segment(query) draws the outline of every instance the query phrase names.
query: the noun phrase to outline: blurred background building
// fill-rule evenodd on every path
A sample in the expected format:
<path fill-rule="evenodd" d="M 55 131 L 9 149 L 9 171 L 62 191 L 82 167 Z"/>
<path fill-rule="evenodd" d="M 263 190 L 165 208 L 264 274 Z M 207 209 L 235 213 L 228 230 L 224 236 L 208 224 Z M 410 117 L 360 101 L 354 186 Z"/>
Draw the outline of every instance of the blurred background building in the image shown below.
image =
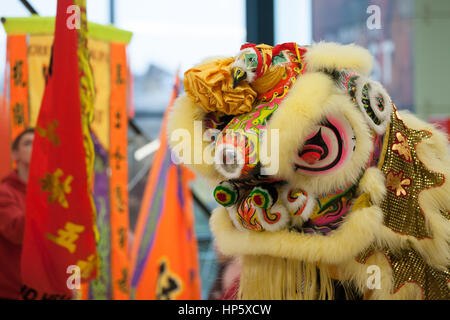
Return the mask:
<path fill-rule="evenodd" d="M 89 21 L 104 24 L 113 24 L 119 28 L 134 32 L 128 53 L 134 84 L 134 115 L 129 132 L 129 184 L 130 228 L 134 229 L 148 172 L 152 162 L 152 154 L 136 161 L 135 152 L 144 146 L 158 138 L 162 117 L 170 97 L 175 73 L 182 75 L 185 71 L 206 57 L 236 55 L 242 43 L 249 42 L 273 44 L 287 42 L 296 42 L 301 45 L 307 45 L 324 40 L 345 43 L 356 43 L 369 49 L 376 59 L 372 76 L 383 84 L 391 95 L 398 108 L 411 110 L 425 120 L 431 120 L 441 123 L 448 131 L 450 111 L 450 103 L 446 96 L 450 91 L 450 35 L 450 1 L 446 0 L 215 0 L 176 0 L 154 1 L 126 0 L 87 0 Z M 208 223 L 209 214 L 215 206 L 211 190 L 201 178 L 197 178 L 192 187 L 195 198 L 196 231 L 199 242 L 203 297 L 206 298 L 217 273 L 217 264 Z M 9 0 L 0 2 L 0 16 L 5 17 L 29 16 L 29 12 L 19 0 Z M 41 16 L 53 16 L 56 11 L 56 0 L 30 0 L 29 2 Z M 6 47 L 6 35 L 2 28 L 0 32 L 0 70 L 4 70 Z M 0 93 L 3 92 L 3 77 L 0 81 Z"/>

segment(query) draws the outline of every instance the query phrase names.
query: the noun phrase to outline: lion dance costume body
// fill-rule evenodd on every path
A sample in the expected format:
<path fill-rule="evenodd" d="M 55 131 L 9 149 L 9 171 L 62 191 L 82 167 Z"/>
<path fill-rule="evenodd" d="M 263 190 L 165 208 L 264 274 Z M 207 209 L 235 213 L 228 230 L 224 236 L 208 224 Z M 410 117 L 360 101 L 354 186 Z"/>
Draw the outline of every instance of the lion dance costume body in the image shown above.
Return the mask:
<path fill-rule="evenodd" d="M 236 57 L 211 59 L 187 71 L 184 78 L 185 95 L 178 98 L 169 116 L 168 133 L 172 149 L 177 158 L 208 179 L 214 188 L 214 197 L 220 205 L 213 213 L 210 223 L 218 248 L 226 255 L 241 257 L 242 270 L 237 298 L 244 299 L 336 299 L 336 287 L 344 288 L 349 299 L 352 292 L 365 299 L 449 299 L 450 180 L 450 161 L 447 136 L 429 124 L 406 112 L 397 111 L 389 95 L 379 83 L 369 78 L 374 60 L 366 50 L 357 46 L 320 43 L 303 48 L 292 42 L 276 46 L 245 44 Z M 184 132 L 191 138 L 183 140 Z"/>

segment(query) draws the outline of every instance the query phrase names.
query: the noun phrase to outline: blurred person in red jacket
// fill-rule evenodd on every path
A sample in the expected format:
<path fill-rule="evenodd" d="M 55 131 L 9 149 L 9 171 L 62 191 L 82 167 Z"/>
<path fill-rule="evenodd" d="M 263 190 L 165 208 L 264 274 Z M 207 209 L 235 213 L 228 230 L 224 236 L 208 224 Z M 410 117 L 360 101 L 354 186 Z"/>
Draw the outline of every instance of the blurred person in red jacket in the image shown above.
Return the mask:
<path fill-rule="evenodd" d="M 20 269 L 21 263 L 21 253 L 24 234 L 25 223 L 26 189 L 34 136 L 34 129 L 30 128 L 22 132 L 13 142 L 11 156 L 17 165 L 17 169 L 13 171 L 0 181 L 0 299 L 19 299 L 22 285 Z"/>

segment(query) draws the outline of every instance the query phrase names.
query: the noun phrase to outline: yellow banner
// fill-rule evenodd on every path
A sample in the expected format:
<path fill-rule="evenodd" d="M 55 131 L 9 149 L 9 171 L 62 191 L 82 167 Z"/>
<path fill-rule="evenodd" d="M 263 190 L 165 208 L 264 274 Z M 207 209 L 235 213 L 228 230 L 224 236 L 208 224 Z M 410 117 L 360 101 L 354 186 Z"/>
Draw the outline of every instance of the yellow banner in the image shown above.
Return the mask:
<path fill-rule="evenodd" d="M 109 133 L 110 81 L 110 66 L 109 62 L 110 50 L 110 44 L 106 41 L 90 39 L 88 43 L 89 48 L 90 60 L 93 72 L 95 88 L 96 91 L 94 109 L 94 119 L 91 125 L 93 131 L 105 149 L 109 151 Z M 30 35 L 28 42 L 28 52 L 29 80 L 32 85 L 29 87 L 30 110 L 29 126 L 35 127 L 41 103 L 48 71 L 53 40 L 53 35 Z"/>
<path fill-rule="evenodd" d="M 29 125 L 32 127 L 36 127 L 37 120 L 45 86 L 49 65 L 53 41 L 53 35 L 29 35 L 28 49 L 29 79 L 31 84 L 29 92 L 30 106 L 30 121 Z"/>
<path fill-rule="evenodd" d="M 90 60 L 93 72 L 96 95 L 95 94 L 94 115 L 94 120 L 90 126 L 104 148 L 109 152 L 110 146 L 109 138 L 110 136 L 110 62 L 110 44 L 106 41 L 90 39 L 88 44 L 89 48 Z"/>

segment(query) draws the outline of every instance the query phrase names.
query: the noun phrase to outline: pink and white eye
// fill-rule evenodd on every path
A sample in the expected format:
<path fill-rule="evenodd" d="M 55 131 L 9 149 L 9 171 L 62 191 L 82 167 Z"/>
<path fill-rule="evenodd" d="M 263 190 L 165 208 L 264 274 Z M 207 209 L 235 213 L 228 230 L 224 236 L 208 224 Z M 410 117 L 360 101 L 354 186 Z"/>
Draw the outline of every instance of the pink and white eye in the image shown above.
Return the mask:
<path fill-rule="evenodd" d="M 311 134 L 307 137 L 305 142 L 301 149 L 299 150 L 295 160 L 295 166 L 296 170 L 307 175 L 319 175 L 330 174 L 343 166 L 350 160 L 356 145 L 356 137 L 350 124 L 344 116 L 340 115 L 329 116 L 321 123 L 314 127 Z"/>

